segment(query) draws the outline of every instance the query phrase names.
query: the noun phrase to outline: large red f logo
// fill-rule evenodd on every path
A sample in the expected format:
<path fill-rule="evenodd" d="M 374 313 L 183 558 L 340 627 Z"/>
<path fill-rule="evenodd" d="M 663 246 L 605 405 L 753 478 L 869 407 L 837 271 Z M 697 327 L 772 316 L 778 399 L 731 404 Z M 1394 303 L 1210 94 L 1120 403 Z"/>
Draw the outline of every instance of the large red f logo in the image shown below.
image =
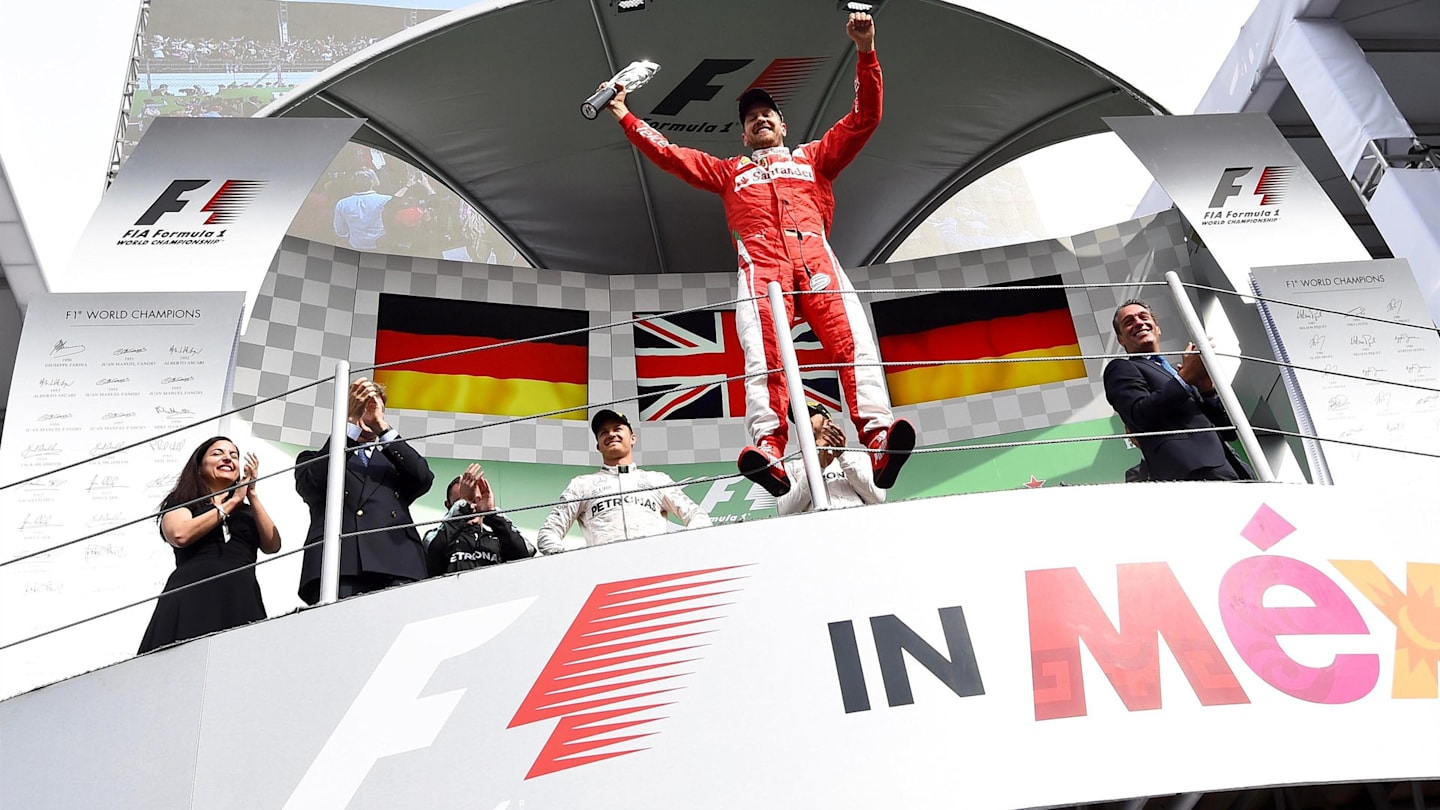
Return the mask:
<path fill-rule="evenodd" d="M 697 660 L 701 645 L 696 638 L 710 631 L 704 625 L 721 617 L 709 612 L 728 604 L 718 599 L 737 590 L 715 588 L 740 578 L 709 576 L 736 567 L 730 566 L 662 575 L 597 585 L 579 612 L 509 724 L 511 728 L 557 717 L 561 719 L 527 774 L 526 779 L 643 750 L 645 746 L 629 744 L 657 732 L 637 730 L 662 718 L 653 712 L 675 701 L 660 696 L 683 688 L 668 682 L 686 673 L 673 671 L 675 666 Z M 634 733 L 615 735 L 628 728 Z"/>

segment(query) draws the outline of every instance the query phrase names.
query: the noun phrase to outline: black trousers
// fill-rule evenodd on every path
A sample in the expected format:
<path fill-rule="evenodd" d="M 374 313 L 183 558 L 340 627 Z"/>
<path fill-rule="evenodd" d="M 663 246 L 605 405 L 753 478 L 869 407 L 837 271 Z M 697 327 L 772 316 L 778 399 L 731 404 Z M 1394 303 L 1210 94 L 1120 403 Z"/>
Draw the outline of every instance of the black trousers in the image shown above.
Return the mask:
<path fill-rule="evenodd" d="M 382 590 L 393 586 L 407 583 L 414 580 L 386 574 L 364 572 L 354 575 L 340 575 L 337 596 L 341 599 L 360 594 Z"/>

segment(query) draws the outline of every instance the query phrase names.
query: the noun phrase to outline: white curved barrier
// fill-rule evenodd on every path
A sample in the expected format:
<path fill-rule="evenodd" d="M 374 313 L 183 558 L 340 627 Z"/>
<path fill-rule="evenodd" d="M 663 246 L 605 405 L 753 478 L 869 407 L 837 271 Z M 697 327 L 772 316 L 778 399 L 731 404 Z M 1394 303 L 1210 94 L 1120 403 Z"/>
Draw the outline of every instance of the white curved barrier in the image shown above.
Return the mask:
<path fill-rule="evenodd" d="M 1436 711 L 1440 575 L 1432 538 L 1440 506 L 1421 488 L 1348 489 L 1211 483 L 1092 486 L 929 499 L 651 538 L 432 580 L 235 630 L 110 667 L 0 703 L 0 778 L 7 807 L 736 807 L 740 806 L 1013 808 L 1257 785 L 1440 777 L 1440 743 L 1423 731 Z"/>

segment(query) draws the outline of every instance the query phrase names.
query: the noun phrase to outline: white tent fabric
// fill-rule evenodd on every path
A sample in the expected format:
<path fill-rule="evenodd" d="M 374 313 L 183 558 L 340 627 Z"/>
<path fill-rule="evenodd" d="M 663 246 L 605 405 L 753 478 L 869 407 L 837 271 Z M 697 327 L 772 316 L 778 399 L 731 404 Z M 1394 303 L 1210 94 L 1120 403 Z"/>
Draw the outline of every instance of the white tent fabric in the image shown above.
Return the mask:
<path fill-rule="evenodd" d="M 642 11 L 619 13 L 608 0 L 492 0 L 431 20 L 340 63 L 262 113 L 266 115 L 367 117 L 357 140 L 398 155 L 433 173 L 481 210 L 535 266 L 603 273 L 706 272 L 735 266 L 718 199 L 687 186 L 640 159 L 608 116 L 590 123 L 579 116 L 578 105 L 617 66 L 645 57 L 663 65 L 659 76 L 631 98 L 630 107 L 676 142 L 724 155 L 742 153 L 734 100 L 749 86 L 769 86 L 784 109 L 792 146 L 817 136 L 842 116 L 852 102 L 853 50 L 834 0 L 690 2 L 651 0 Z M 928 0 L 888 0 L 877 11 L 877 45 L 886 78 L 885 117 L 878 132 L 836 184 L 837 206 L 832 242 L 843 265 L 881 262 L 932 210 L 957 190 L 1021 155 L 1070 138 L 1106 131 L 1102 116 L 1162 113 L 1157 104 L 1091 63 L 1027 32 L 953 4 Z"/>
<path fill-rule="evenodd" d="M 1366 60 L 1364 52 L 1340 22 L 1296 19 L 1286 27 L 1275 48 L 1275 58 L 1290 85 L 1343 170 L 1353 174 L 1365 148 L 1371 141 L 1388 138 L 1414 139 L 1414 133 L 1373 68 Z"/>

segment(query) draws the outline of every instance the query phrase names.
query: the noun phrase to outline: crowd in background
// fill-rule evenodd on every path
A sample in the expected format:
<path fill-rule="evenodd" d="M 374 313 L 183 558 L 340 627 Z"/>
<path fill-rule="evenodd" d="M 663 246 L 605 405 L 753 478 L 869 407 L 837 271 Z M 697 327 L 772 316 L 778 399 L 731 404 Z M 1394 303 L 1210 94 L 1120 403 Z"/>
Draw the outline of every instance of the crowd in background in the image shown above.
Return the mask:
<path fill-rule="evenodd" d="M 154 62 L 159 62 L 171 70 L 221 70 L 235 72 L 269 69 L 277 65 L 316 68 L 326 66 L 364 49 L 378 41 L 378 37 L 356 37 L 349 39 L 339 39 L 333 36 L 306 38 L 293 38 L 283 43 L 275 39 L 260 41 L 244 37 L 214 38 L 208 37 L 192 39 L 154 34 L 149 36 L 147 46 L 151 69 L 160 69 Z"/>
<path fill-rule="evenodd" d="M 483 216 L 454 193 L 415 168 L 382 152 L 351 143 L 333 162 L 305 200 L 289 231 L 296 236 L 362 250 L 479 262 L 515 264 L 514 249 L 506 250 Z M 508 255 L 496 256 L 497 246 Z"/>
<path fill-rule="evenodd" d="M 143 127 L 151 119 L 162 116 L 185 117 L 250 117 L 268 105 L 273 97 L 289 89 L 290 85 L 278 81 L 253 85 L 234 83 L 208 87 L 197 85 L 174 87 L 166 83 L 157 84 L 152 91 L 144 91 L 136 97 L 134 117 Z"/>
<path fill-rule="evenodd" d="M 362 145 L 350 144 L 330 165 L 305 200 L 289 231 L 296 236 L 326 243 L 394 254 L 508 265 L 526 264 L 476 209 L 434 179 L 402 161 Z M 136 90 L 122 146 L 122 158 L 127 157 L 154 119 L 161 117 L 251 117 L 289 90 L 295 75 L 284 81 L 196 83 L 188 76 L 186 85 L 152 81 L 149 88 Z M 358 195 L 372 196 L 363 226 L 352 231 L 336 214 L 343 202 Z"/>
<path fill-rule="evenodd" d="M 212 21 L 177 3 L 156 7 L 138 53 L 140 75 L 120 137 L 119 159 L 122 165 L 153 121 L 160 117 L 251 117 L 315 72 L 373 45 L 384 37 L 437 14 L 407 12 L 407 19 L 391 9 L 351 9 L 342 15 L 310 13 L 302 23 L 293 8 L 290 31 L 312 34 L 281 39 L 261 34 L 267 24 L 274 31 L 274 7 L 254 3 L 226 10 Z M 289 232 L 303 238 L 347 247 L 420 257 L 513 265 L 527 264 L 479 212 L 439 182 L 394 157 L 353 144 L 335 160 L 308 195 Z M 350 210 L 352 222 L 358 214 L 365 221 L 353 230 L 336 209 Z M 333 27 L 337 33 L 316 34 Z"/>

